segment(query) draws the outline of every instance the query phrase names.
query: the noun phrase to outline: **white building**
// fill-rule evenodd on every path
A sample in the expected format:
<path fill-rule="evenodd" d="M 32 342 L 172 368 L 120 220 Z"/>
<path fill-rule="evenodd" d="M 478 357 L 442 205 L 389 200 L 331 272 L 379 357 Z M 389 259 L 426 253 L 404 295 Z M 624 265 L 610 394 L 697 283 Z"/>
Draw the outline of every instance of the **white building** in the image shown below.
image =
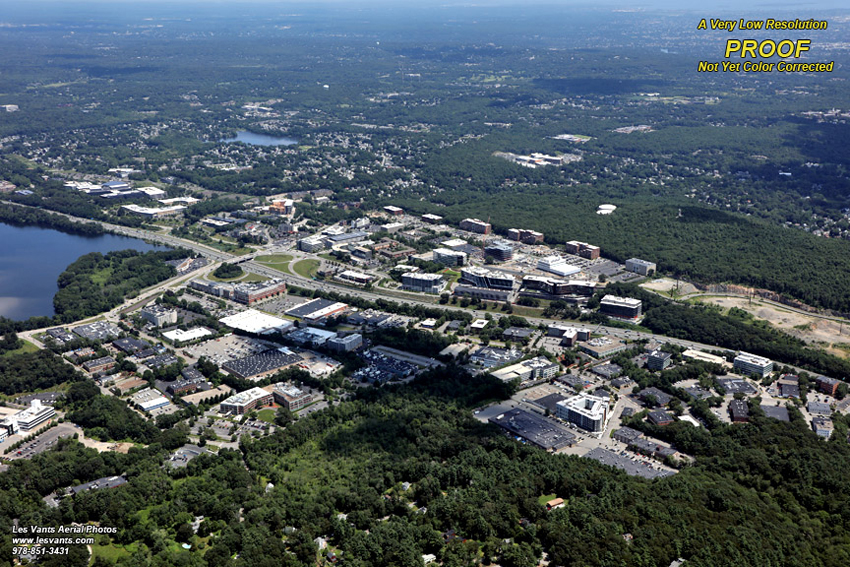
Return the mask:
<path fill-rule="evenodd" d="M 467 261 L 467 254 L 463 252 L 449 249 L 447 248 L 438 248 L 433 250 L 433 261 L 439 263 L 450 266 L 464 266 Z"/>
<path fill-rule="evenodd" d="M 656 264 L 654 263 L 636 258 L 632 258 L 626 261 L 625 266 L 626 270 L 644 276 L 650 276 L 656 272 Z"/>
<path fill-rule="evenodd" d="M 556 403 L 556 414 L 559 418 L 574 424 L 588 431 L 595 432 L 603 432 L 608 415 L 608 400 L 600 397 L 584 394 L 580 394 Z"/>
<path fill-rule="evenodd" d="M 566 259 L 558 255 L 551 255 L 538 260 L 537 269 L 558 275 L 558 276 L 565 277 L 581 272 L 581 268 L 568 263 Z"/>
<path fill-rule="evenodd" d="M 734 369 L 744 374 L 751 375 L 757 375 L 763 378 L 770 374 L 773 370 L 773 361 L 767 358 L 740 351 L 734 360 Z"/>
<path fill-rule="evenodd" d="M 158 304 L 153 304 L 143 308 L 140 312 L 140 316 L 155 326 L 160 327 L 169 324 L 176 324 L 178 317 L 177 311 Z"/>
<path fill-rule="evenodd" d="M 440 274 L 418 273 L 409 272 L 402 275 L 402 287 L 404 290 L 417 292 L 438 294 L 445 288 L 445 281 Z"/>

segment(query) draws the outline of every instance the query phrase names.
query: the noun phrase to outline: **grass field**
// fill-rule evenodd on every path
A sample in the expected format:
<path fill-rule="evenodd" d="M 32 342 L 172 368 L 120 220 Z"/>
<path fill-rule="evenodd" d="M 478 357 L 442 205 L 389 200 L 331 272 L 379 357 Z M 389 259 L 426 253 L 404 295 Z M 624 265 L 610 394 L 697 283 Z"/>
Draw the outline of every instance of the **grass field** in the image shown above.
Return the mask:
<path fill-rule="evenodd" d="M 37 352 L 39 349 L 32 343 L 23 339 L 19 339 L 24 343 L 20 348 L 10 351 L 5 352 L 0 356 L 5 357 L 13 356 L 17 354 L 22 354 L 26 353 Z"/>
<path fill-rule="evenodd" d="M 542 506 L 546 504 L 546 502 L 548 502 L 558 497 L 557 496 L 556 494 L 549 494 L 547 495 L 541 495 L 538 499 L 538 503 Z"/>
<path fill-rule="evenodd" d="M 257 415 L 258 419 L 270 424 L 274 422 L 275 410 L 271 409 L 265 409 L 258 411 Z"/>
<path fill-rule="evenodd" d="M 289 264 L 293 260 L 293 256 L 284 254 L 279 254 L 277 255 L 264 255 L 255 257 L 255 261 L 262 264 L 283 272 L 290 273 Z"/>
<path fill-rule="evenodd" d="M 137 545 L 133 543 L 125 546 L 111 544 L 104 546 L 94 544 L 91 546 L 92 550 L 93 558 L 101 557 L 114 565 L 119 559 L 130 557 L 137 549 Z"/>
<path fill-rule="evenodd" d="M 305 259 L 294 264 L 293 269 L 295 273 L 303 277 L 308 278 L 314 277 L 320 264 L 319 260 L 309 259 Z"/>

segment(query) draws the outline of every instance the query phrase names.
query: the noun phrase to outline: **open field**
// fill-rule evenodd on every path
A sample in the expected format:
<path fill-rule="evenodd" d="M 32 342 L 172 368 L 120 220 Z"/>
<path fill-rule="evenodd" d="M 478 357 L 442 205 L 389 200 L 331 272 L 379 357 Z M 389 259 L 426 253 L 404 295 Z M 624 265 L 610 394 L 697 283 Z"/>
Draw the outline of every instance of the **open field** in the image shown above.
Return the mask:
<path fill-rule="evenodd" d="M 727 310 L 735 307 L 748 312 L 758 319 L 767 321 L 775 327 L 810 344 L 820 344 L 833 354 L 844 357 L 850 357 L 850 325 L 846 331 L 840 322 L 807 315 L 784 309 L 778 306 L 756 299 L 751 302 L 746 298 L 718 296 L 702 296 L 694 299 L 722 307 Z"/>

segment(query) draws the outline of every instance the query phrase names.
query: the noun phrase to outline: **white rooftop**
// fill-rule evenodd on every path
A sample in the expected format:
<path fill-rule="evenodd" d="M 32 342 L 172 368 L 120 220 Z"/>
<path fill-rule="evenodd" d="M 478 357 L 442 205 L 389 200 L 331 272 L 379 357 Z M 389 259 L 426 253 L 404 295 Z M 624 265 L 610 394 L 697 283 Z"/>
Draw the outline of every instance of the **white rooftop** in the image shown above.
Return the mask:
<path fill-rule="evenodd" d="M 284 319 L 263 313 L 253 309 L 248 310 L 220 319 L 220 322 L 231 328 L 237 329 L 252 333 L 262 333 L 271 330 L 292 326 L 292 322 Z"/>
<path fill-rule="evenodd" d="M 182 342 L 194 340 L 207 336 L 214 335 L 213 331 L 204 327 L 198 327 L 186 330 L 177 329 L 163 333 L 163 336 L 172 341 L 178 342 Z"/>

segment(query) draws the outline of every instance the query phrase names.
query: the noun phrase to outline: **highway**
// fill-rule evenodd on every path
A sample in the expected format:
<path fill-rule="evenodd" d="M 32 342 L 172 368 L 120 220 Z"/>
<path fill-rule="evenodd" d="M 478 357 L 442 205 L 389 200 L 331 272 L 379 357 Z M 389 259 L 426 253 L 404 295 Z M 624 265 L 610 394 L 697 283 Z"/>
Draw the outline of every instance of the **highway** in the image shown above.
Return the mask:
<path fill-rule="evenodd" d="M 252 260 L 239 265 L 251 272 L 268 277 L 280 279 L 291 285 L 324 291 L 332 291 L 373 301 L 383 299 L 471 314 L 474 318 L 485 318 L 487 311 L 459 309 L 437 304 L 434 299 L 427 301 L 416 294 L 385 290 L 365 290 L 344 286 L 333 282 L 317 281 L 292 273 L 284 272 Z M 166 234 L 100 222 L 104 228 L 114 233 L 136 238 L 172 247 L 180 247 L 192 250 L 212 260 L 213 264 L 202 271 L 169 280 L 142 292 L 138 297 L 126 302 L 111 312 L 113 314 L 154 295 L 173 285 L 175 280 L 195 277 L 215 267 L 213 263 L 233 260 L 241 257 L 195 242 Z M 594 330 L 622 340 L 656 339 L 688 348 L 707 350 L 722 348 L 718 346 L 614 327 L 599 325 Z M 525 317 L 530 323 L 547 325 L 555 323 L 564 323 L 582 326 L 589 326 L 579 322 L 531 317 Z M 309 255 L 299 251 L 287 250 L 284 252 L 295 256 L 290 265 L 301 259 L 308 258 L 321 259 L 313 255 Z M 78 222 L 99 222 L 55 212 Z M 271 254 L 284 251 L 279 247 L 270 246 L 268 251 L 258 252 L 262 254 Z M 33 335 L 44 330 L 36 330 L 26 333 L 28 340 L 32 340 Z M 490 312 L 491 316 L 498 317 L 500 313 Z M 17 204 L 3 201 L 11 205 L 22 206 Z"/>

